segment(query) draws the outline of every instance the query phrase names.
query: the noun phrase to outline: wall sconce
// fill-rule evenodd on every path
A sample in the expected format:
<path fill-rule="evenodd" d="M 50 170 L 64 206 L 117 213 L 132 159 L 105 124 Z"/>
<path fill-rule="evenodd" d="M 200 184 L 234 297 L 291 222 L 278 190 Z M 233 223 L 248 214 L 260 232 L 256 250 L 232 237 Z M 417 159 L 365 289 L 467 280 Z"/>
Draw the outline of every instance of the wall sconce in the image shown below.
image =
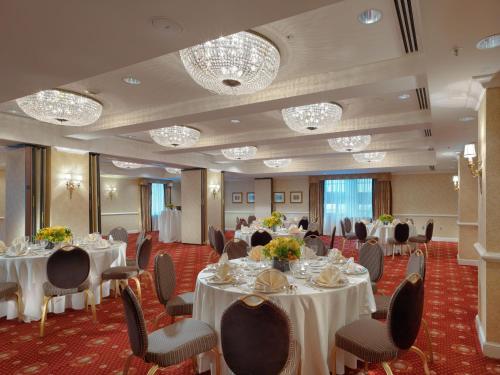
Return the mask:
<path fill-rule="evenodd" d="M 117 188 L 114 186 L 107 186 L 106 189 L 106 191 L 108 195 L 111 200 L 113 199 L 113 195 L 117 192 Z"/>
<path fill-rule="evenodd" d="M 476 149 L 475 148 L 475 144 L 467 144 L 464 148 L 464 158 L 468 159 L 468 165 L 472 175 L 474 178 L 481 176 L 482 172 L 481 167 L 481 163 L 478 159 L 475 163 L 473 159 L 477 157 Z"/>
<path fill-rule="evenodd" d="M 214 200 L 215 199 L 220 190 L 220 185 L 218 184 L 210 184 L 209 187 L 213 195 Z"/>
<path fill-rule="evenodd" d="M 72 199 L 72 195 L 75 190 L 80 188 L 82 180 L 82 176 L 74 176 L 70 174 L 66 174 L 66 187 L 69 192 L 70 199 Z"/>
<path fill-rule="evenodd" d="M 454 190 L 457 191 L 460 189 L 459 184 L 459 177 L 456 175 L 454 175 L 452 179 L 454 187 Z"/>

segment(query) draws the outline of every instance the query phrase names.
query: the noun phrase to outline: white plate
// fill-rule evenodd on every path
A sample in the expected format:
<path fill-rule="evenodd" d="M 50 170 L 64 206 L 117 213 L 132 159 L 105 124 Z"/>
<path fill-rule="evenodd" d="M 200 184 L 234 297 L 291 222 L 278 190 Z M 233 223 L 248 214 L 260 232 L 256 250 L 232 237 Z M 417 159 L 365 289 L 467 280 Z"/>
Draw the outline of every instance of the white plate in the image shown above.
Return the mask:
<path fill-rule="evenodd" d="M 344 280 L 344 281 L 336 285 L 330 285 L 324 284 L 313 279 L 312 282 L 313 280 L 314 285 L 318 286 L 318 287 L 335 289 L 336 288 L 341 288 L 346 286 L 350 283 L 349 282 L 348 280 Z"/>

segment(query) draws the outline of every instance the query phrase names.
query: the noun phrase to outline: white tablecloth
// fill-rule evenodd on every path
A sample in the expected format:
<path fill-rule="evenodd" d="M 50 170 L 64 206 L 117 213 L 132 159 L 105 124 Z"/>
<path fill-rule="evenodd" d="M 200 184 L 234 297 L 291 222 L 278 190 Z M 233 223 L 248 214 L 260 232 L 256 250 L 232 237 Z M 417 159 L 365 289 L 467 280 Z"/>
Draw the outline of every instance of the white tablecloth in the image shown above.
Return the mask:
<path fill-rule="evenodd" d="M 10 257 L 0 256 L 0 281 L 13 281 L 20 284 L 23 296 L 25 323 L 34 320 L 39 320 L 41 316 L 41 306 L 43 299 L 43 283 L 47 281 L 46 266 L 49 255 L 37 255 L 33 256 Z M 89 279 L 96 300 L 96 304 L 100 302 L 100 296 L 99 287 L 102 271 L 113 266 L 126 266 L 126 243 L 117 241 L 105 249 L 89 249 L 82 245 L 89 253 L 91 261 Z M 77 293 L 71 295 L 53 298 L 49 304 L 49 312 L 62 313 L 67 308 L 84 309 L 84 293 Z M 17 307 L 14 299 L 0 302 L 0 318 L 5 316 L 9 319 L 17 318 Z M 110 282 L 103 283 L 103 293 L 106 297 L 110 292 Z"/>
<path fill-rule="evenodd" d="M 173 209 L 165 209 L 161 214 L 158 220 L 159 236 L 159 240 L 166 243 L 177 242 L 181 242 L 181 223 L 182 215 L 181 211 Z"/>
<path fill-rule="evenodd" d="M 375 228 L 375 224 L 367 224 L 367 230 L 369 235 L 378 237 L 379 241 L 378 241 L 384 250 L 386 255 L 392 254 L 391 245 L 388 243 L 389 239 L 394 238 L 395 225 L 390 224 L 386 225 L 377 225 Z M 410 228 L 409 235 L 411 237 L 417 235 L 415 225 L 409 224 L 409 230 Z M 400 252 L 400 247 L 396 246 L 394 249 L 395 253 Z"/>
<path fill-rule="evenodd" d="M 286 232 L 268 232 L 271 234 L 272 238 L 281 237 L 286 237 L 293 236 L 299 238 L 304 238 L 306 231 L 302 231 L 296 234 L 290 234 Z M 244 233 L 240 230 L 236 230 L 238 231 L 235 231 L 234 237 L 245 241 L 250 245 L 251 245 L 251 237 L 254 232 L 246 233 L 247 232 Z"/>
<path fill-rule="evenodd" d="M 279 303 L 287 312 L 294 327 L 295 338 L 301 343 L 302 374 L 328 375 L 333 366 L 330 356 L 335 339 L 335 334 L 337 330 L 353 321 L 363 317 L 369 318 L 376 307 L 368 273 L 360 276 L 349 276 L 351 284 L 341 289 L 324 289 L 320 290 L 309 287 L 302 282 L 297 280 L 297 294 L 273 294 L 268 296 Z M 214 328 L 220 337 L 220 323 L 222 314 L 229 305 L 243 295 L 251 293 L 247 286 L 241 287 L 208 285 L 206 278 L 210 274 L 203 271 L 198 275 L 195 294 L 193 317 L 207 323 Z M 337 349 L 337 374 L 344 374 L 344 363 L 349 367 L 356 368 L 356 358 L 352 355 Z M 204 371 L 208 370 L 209 358 L 200 358 L 200 370 Z M 231 373 L 221 358 L 223 365 L 223 374 Z M 240 263 L 240 259 L 231 262 Z"/>

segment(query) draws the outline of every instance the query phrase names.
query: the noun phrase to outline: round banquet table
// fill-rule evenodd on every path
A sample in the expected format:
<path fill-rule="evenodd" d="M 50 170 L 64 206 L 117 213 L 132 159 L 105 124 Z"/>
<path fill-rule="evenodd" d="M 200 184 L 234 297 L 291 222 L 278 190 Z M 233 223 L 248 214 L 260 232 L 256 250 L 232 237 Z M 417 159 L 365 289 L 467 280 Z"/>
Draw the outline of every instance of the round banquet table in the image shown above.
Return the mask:
<path fill-rule="evenodd" d="M 291 237 L 304 238 L 306 231 L 300 231 L 299 233 L 291 234 L 287 232 L 273 232 L 269 231 L 270 235 L 271 233 L 272 238 L 283 237 Z M 251 237 L 254 232 L 255 231 L 247 232 L 242 232 L 241 230 L 237 230 L 236 232 L 235 230 L 234 238 L 240 239 L 246 241 L 250 246 L 251 242 Z"/>
<path fill-rule="evenodd" d="M 0 256 L 0 281 L 10 281 L 19 283 L 22 291 L 24 308 L 24 321 L 28 322 L 41 319 L 41 307 L 44 295 L 43 288 L 43 283 L 47 281 L 46 269 L 47 261 L 52 251 L 46 251 L 39 255 L 31 255 L 14 257 Z M 99 284 L 101 280 L 101 273 L 109 267 L 126 265 L 126 251 L 127 243 L 116 241 L 107 248 L 103 249 L 94 249 L 89 246 L 80 246 L 89 252 L 90 258 L 90 266 L 89 281 L 96 300 L 96 304 L 100 303 Z M 49 312 L 60 313 L 64 312 L 65 308 L 84 309 L 84 292 L 59 297 L 54 297 L 49 304 Z M 0 301 L 0 318 L 5 316 L 9 319 L 17 318 L 18 313 L 16 304 L 14 300 Z M 110 281 L 103 283 L 103 295 L 108 296 L 110 292 Z"/>
<path fill-rule="evenodd" d="M 336 331 L 347 324 L 360 318 L 369 318 L 376 308 L 368 273 L 356 276 L 348 276 L 350 283 L 345 287 L 333 289 L 320 289 L 309 286 L 303 281 L 299 280 L 293 281 L 297 286 L 295 294 L 279 293 L 266 295 L 272 300 L 277 302 L 288 314 L 293 325 L 295 339 L 299 340 L 301 347 L 301 374 L 328 375 L 334 367 L 330 354 L 334 344 Z M 222 315 L 227 307 L 233 302 L 242 296 L 253 293 L 249 286 L 217 285 L 209 284 L 207 278 L 213 274 L 204 269 L 197 277 L 193 314 L 193 318 L 201 320 L 213 327 L 219 336 L 219 348 L 221 352 L 220 343 L 220 324 Z M 344 374 L 344 364 L 355 369 L 357 357 L 338 349 L 336 368 L 337 374 Z M 209 370 L 210 358 L 203 355 L 199 359 L 200 370 L 205 371 Z M 222 357 L 222 375 L 230 373 Z M 231 260 L 232 263 L 243 264 L 242 260 Z"/>
<path fill-rule="evenodd" d="M 160 215 L 158 221 L 159 237 L 159 241 L 167 243 L 176 242 L 181 242 L 181 225 L 182 215 L 181 211 L 174 209 L 164 209 Z"/>
<path fill-rule="evenodd" d="M 391 245 L 388 243 L 390 238 L 394 238 L 395 225 L 391 224 L 385 225 L 376 225 L 372 223 L 367 225 L 368 235 L 378 237 L 378 241 L 384 250 L 385 255 L 392 255 Z M 409 236 L 411 237 L 417 235 L 415 225 L 409 224 Z M 399 254 L 400 251 L 400 246 L 395 246 L 394 251 Z"/>

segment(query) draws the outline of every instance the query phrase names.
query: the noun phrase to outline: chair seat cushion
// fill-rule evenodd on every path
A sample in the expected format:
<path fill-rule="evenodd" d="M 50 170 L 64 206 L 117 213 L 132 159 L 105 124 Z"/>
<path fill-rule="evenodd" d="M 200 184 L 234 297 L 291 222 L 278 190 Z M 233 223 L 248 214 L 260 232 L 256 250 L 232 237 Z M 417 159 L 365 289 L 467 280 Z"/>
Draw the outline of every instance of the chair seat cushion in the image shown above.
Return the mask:
<path fill-rule="evenodd" d="M 368 241 L 370 240 L 374 240 L 378 241 L 380 239 L 376 236 L 367 236 L 366 240 Z"/>
<path fill-rule="evenodd" d="M 127 279 L 129 278 L 138 276 L 139 273 L 137 268 L 134 266 L 121 266 L 117 267 L 112 267 L 107 269 L 102 272 L 102 279 L 104 280 Z"/>
<path fill-rule="evenodd" d="M 190 292 L 186 293 L 183 293 L 173 297 L 167 302 L 166 307 L 167 313 L 171 316 L 192 315 L 194 299 L 194 293 Z"/>
<path fill-rule="evenodd" d="M 136 267 L 137 263 L 136 259 L 134 258 L 127 258 L 126 261 L 126 266 L 131 266 Z"/>
<path fill-rule="evenodd" d="M 336 333 L 336 346 L 355 355 L 364 361 L 372 363 L 379 363 L 385 361 L 389 361 L 396 358 L 398 354 L 398 349 L 391 341 L 389 337 L 387 328 L 385 324 L 375 319 L 360 319 L 339 329 Z"/>
<path fill-rule="evenodd" d="M 0 298 L 6 298 L 11 296 L 16 292 L 18 291 L 18 284 L 14 282 L 3 282 L 1 283 L 0 284 Z"/>
<path fill-rule="evenodd" d="M 372 281 L 371 280 L 371 285 L 373 293 L 376 293 L 378 289 L 377 286 L 376 282 Z"/>
<path fill-rule="evenodd" d="M 391 296 L 379 295 L 374 295 L 375 299 L 376 307 L 376 311 L 372 314 L 372 318 L 377 319 L 386 319 L 388 314 L 389 307 L 391 299 Z"/>
<path fill-rule="evenodd" d="M 44 295 L 49 297 L 56 296 L 60 296 L 72 294 L 81 292 L 87 289 L 89 289 L 90 283 L 88 279 L 83 283 L 75 288 L 66 289 L 60 288 L 52 284 L 48 281 L 43 283 L 43 287 Z"/>
<path fill-rule="evenodd" d="M 392 245 L 401 244 L 405 244 L 408 242 L 399 242 L 394 238 L 390 238 L 388 241 L 389 244 L 394 244 Z"/>
<path fill-rule="evenodd" d="M 421 243 L 425 243 L 427 242 L 426 237 L 422 235 L 417 235 L 419 236 L 413 236 L 409 238 L 409 242 Z"/>
<path fill-rule="evenodd" d="M 160 329 L 153 332 L 148 335 L 148 350 L 144 358 L 146 362 L 157 364 L 162 367 L 166 367 L 175 364 L 177 364 L 196 355 L 209 351 L 217 345 L 217 334 L 209 325 L 201 321 L 190 319 L 183 319 L 183 320 Z"/>

